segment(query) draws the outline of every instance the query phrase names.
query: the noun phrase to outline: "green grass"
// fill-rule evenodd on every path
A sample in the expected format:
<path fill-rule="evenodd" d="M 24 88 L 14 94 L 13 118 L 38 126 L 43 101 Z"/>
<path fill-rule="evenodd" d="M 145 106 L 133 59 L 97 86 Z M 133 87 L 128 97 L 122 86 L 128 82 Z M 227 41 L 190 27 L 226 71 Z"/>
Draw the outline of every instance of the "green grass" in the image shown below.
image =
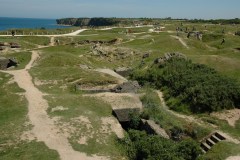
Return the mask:
<path fill-rule="evenodd" d="M 8 143 L 12 144 L 17 143 L 18 140 L 24 128 L 24 122 L 26 121 L 27 107 L 27 103 L 25 98 L 16 94 L 17 93 L 21 93 L 24 91 L 18 87 L 16 83 L 10 84 L 6 83 L 11 79 L 12 76 L 6 74 L 0 73 L 0 78 L 1 76 L 0 83 L 0 136 L 0 148 L 1 150 L 1 145 L 8 144 Z"/>
<path fill-rule="evenodd" d="M 220 142 L 218 143 L 211 148 L 212 149 L 208 151 L 207 154 L 203 155 L 200 159 L 201 160 L 224 160 L 229 157 L 232 156 L 236 156 L 238 155 L 239 157 L 240 149 L 240 145 L 235 144 L 227 142 Z"/>
<path fill-rule="evenodd" d="M 104 156 L 110 156 L 112 160 L 116 160 L 123 159 L 125 152 L 125 148 L 119 144 L 119 143 L 116 136 L 112 134 L 111 136 L 107 138 L 107 139 L 102 136 L 100 137 L 101 136 L 97 137 L 105 142 L 102 144 L 97 143 L 96 140 L 96 139 L 93 138 L 87 141 L 87 145 L 81 144 L 79 144 L 73 140 L 70 140 L 70 141 L 72 145 L 75 150 L 83 152 L 88 154 L 89 155 L 96 154 Z"/>
<path fill-rule="evenodd" d="M 46 145 L 42 142 L 38 142 L 32 141 L 33 142 L 26 143 L 22 143 L 17 145 L 13 148 L 9 148 L 3 152 L 0 152 L 0 159 L 9 160 L 16 160 L 14 159 L 23 160 L 60 160 L 60 158 L 57 152 L 53 150 L 48 149 Z"/>
<path fill-rule="evenodd" d="M 48 99 L 49 103 L 50 106 L 48 110 L 50 115 L 55 116 L 61 116 L 69 120 L 71 118 L 77 117 L 81 115 L 91 115 L 91 117 L 88 117 L 95 121 L 99 120 L 99 118 L 111 115 L 111 108 L 109 105 L 102 101 L 93 97 L 81 96 L 81 94 L 59 94 L 61 95 L 56 95 L 52 96 L 54 97 L 53 99 L 51 95 L 46 97 Z M 50 112 L 52 108 L 56 107 L 57 106 L 62 106 L 70 109 L 68 109 L 68 110 L 56 112 Z"/>

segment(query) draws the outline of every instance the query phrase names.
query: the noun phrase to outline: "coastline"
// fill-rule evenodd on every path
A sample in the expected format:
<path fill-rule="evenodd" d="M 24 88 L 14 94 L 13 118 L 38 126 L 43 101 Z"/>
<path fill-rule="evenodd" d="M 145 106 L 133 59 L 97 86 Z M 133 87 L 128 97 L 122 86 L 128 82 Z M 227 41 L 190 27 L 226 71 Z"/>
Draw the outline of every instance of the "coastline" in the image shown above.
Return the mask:
<path fill-rule="evenodd" d="M 69 25 L 61 24 L 57 24 L 57 26 L 61 26 L 70 27 L 75 27 L 73 25 Z"/>

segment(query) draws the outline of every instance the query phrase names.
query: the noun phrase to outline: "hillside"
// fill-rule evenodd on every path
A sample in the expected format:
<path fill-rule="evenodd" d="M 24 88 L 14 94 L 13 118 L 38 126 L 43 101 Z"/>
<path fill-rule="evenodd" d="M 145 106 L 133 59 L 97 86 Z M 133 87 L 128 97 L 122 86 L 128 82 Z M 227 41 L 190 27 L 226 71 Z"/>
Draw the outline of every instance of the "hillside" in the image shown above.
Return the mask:
<path fill-rule="evenodd" d="M 0 33 L 0 54 L 1 60 L 0 85 L 0 159 L 12 160 L 17 159 L 75 160 L 128 159 L 187 159 L 191 160 L 204 159 L 218 159 L 239 158 L 240 148 L 240 111 L 239 107 L 240 89 L 240 37 L 234 33 L 239 32 L 239 25 L 226 24 L 222 25 L 202 22 L 194 23 L 185 20 L 155 19 L 142 18 L 135 21 L 128 21 L 111 18 L 60 19 L 58 23 L 67 25 L 85 26 L 83 30 L 78 27 L 52 30 L 18 29 L 15 36 L 7 35 L 5 31 Z M 11 59 L 16 60 L 19 65 L 9 64 Z"/>

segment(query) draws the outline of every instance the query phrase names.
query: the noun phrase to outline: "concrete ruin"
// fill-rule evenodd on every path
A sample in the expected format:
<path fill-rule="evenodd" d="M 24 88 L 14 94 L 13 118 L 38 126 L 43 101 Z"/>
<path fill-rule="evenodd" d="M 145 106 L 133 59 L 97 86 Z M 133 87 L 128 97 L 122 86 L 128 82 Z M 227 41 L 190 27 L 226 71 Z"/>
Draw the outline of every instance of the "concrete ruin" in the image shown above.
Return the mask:
<path fill-rule="evenodd" d="M 76 46 L 80 45 L 93 44 L 91 45 L 99 44 L 103 44 L 112 45 L 121 43 L 121 42 L 124 40 L 120 38 L 116 38 L 108 41 L 94 40 L 85 40 L 77 42 L 71 43 L 71 45 L 75 45 Z"/>
<path fill-rule="evenodd" d="M 218 132 L 214 132 L 212 133 L 201 141 L 201 143 L 200 147 L 201 147 L 203 152 L 205 153 L 209 151 L 214 145 L 221 141 L 226 140 L 226 139 L 223 135 Z"/>
<path fill-rule="evenodd" d="M 154 121 L 150 120 L 141 119 L 141 124 L 142 122 L 141 126 L 142 130 L 144 130 L 149 134 L 155 134 L 167 139 L 170 139 L 169 135 L 166 132 L 166 131 L 157 124 Z"/>
<path fill-rule="evenodd" d="M 0 57 L 0 69 L 3 70 L 7 69 L 9 61 L 8 59 L 4 57 Z"/>
<path fill-rule="evenodd" d="M 9 59 L 4 57 L 0 57 L 0 68 L 1 70 L 5 70 L 10 67 L 15 66 L 17 66 L 18 63 L 17 63 L 16 59 L 13 58 Z"/>
<path fill-rule="evenodd" d="M 128 81 L 118 85 L 116 84 L 102 86 L 88 87 L 85 86 L 81 84 L 75 84 L 75 89 L 81 91 L 85 92 L 86 93 L 101 93 L 105 92 L 122 93 L 137 93 L 137 92 L 141 87 L 138 83 L 137 81 Z"/>
<path fill-rule="evenodd" d="M 127 123 L 131 120 L 130 119 L 129 115 L 132 113 L 140 113 L 140 108 L 124 108 L 116 109 L 115 107 L 112 111 L 112 113 L 118 120 L 122 125 Z"/>
<path fill-rule="evenodd" d="M 138 83 L 137 81 L 128 81 L 123 83 L 119 85 L 118 85 L 114 88 L 110 90 L 111 92 L 120 93 L 137 93 L 137 92 L 141 87 Z"/>
<path fill-rule="evenodd" d="M 154 63 L 157 64 L 163 64 L 167 61 L 173 58 L 187 59 L 185 55 L 181 53 L 175 52 L 171 52 L 173 53 L 167 53 L 163 56 L 159 58 L 155 59 Z"/>
<path fill-rule="evenodd" d="M 114 69 L 115 72 L 124 77 L 125 77 L 129 76 L 132 71 L 132 69 L 130 68 L 124 67 L 121 67 Z"/>
<path fill-rule="evenodd" d="M 129 57 L 134 55 L 135 54 L 139 54 L 134 51 L 130 49 L 122 47 L 116 47 L 104 45 L 97 44 L 92 47 L 92 55 L 94 56 L 98 56 L 103 58 L 107 58 L 120 60 L 121 59 L 125 59 Z"/>
<path fill-rule="evenodd" d="M 2 51 L 8 48 L 13 48 L 11 49 L 17 48 L 21 48 L 21 45 L 17 43 L 11 42 L 10 43 L 4 42 L 0 42 L 0 51 Z"/>

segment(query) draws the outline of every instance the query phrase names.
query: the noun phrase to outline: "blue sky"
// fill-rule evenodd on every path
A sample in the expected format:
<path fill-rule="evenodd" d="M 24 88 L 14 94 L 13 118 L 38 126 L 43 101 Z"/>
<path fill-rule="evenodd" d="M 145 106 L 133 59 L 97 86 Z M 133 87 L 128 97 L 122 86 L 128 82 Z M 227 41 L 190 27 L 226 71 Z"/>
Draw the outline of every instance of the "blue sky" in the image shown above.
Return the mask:
<path fill-rule="evenodd" d="M 77 17 L 142 17 L 163 18 L 167 17 L 180 18 L 187 18 L 191 19 L 196 18 L 210 19 L 225 18 L 240 18 L 240 0 L 0 0 L 0 17 L 15 17 L 38 18 L 54 18 Z"/>

